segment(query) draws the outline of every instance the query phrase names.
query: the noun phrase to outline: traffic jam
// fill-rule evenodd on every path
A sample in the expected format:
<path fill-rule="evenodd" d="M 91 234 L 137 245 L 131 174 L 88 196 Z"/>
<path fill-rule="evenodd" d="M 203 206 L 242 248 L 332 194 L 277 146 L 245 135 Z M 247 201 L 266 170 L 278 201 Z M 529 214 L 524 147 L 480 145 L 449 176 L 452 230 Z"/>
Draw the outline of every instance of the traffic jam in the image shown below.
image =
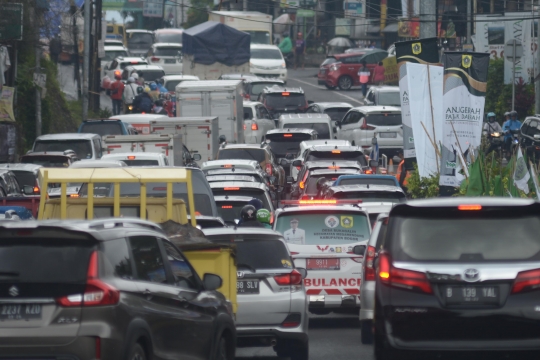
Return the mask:
<path fill-rule="evenodd" d="M 102 87 L 112 99 L 115 114 L 107 118 L 84 118 L 76 133 L 40 134 L 19 161 L 0 163 L 0 360 L 110 360 L 193 359 L 232 360 L 241 358 L 306 360 L 351 358 L 319 352 L 324 339 L 312 337 L 322 327 L 326 336 L 343 336 L 333 322 L 343 321 L 356 331 L 354 337 L 322 346 L 332 350 L 352 343 L 362 349 L 361 358 L 380 360 L 455 359 L 540 359 L 540 203 L 525 196 L 497 197 L 487 191 L 473 193 L 473 186 L 484 187 L 480 161 L 494 162 L 499 153 L 479 151 L 485 131 L 483 109 L 489 54 L 448 52 L 441 56 L 434 38 L 397 42 L 393 51 L 367 48 L 328 57 L 318 71 L 319 91 L 344 91 L 367 83 L 363 79 L 382 59 L 393 58 L 402 76 L 398 85 L 377 85 L 370 79 L 359 106 L 337 101 L 311 102 L 312 86 L 298 87 L 291 75 L 291 65 L 280 45 L 249 42 L 266 37 L 229 27 L 218 20 L 206 22 L 183 31 L 127 29 L 127 44 L 112 41 L 105 49 L 110 56 L 102 72 Z M 504 155 L 519 190 L 527 165 L 516 148 Z M 356 66 L 353 77 L 340 75 L 351 62 Z M 219 62 L 220 54 L 234 52 L 234 61 Z M 449 111 L 434 116 L 433 103 Z M 119 86 L 125 95 L 120 99 L 113 97 Z M 160 93 L 147 109 L 146 99 Z M 437 173 L 437 184 L 426 182 Z M 226 49 L 233 39 L 238 48 Z"/>

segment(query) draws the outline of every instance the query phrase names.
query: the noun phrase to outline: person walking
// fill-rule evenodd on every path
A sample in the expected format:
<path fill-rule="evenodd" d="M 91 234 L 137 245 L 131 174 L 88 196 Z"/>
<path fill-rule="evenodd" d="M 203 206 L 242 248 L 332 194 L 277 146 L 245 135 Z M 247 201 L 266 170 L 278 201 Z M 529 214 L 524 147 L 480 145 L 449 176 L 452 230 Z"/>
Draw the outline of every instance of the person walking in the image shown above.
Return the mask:
<path fill-rule="evenodd" d="M 122 106 L 123 102 L 122 102 L 124 90 L 125 86 L 121 80 L 121 74 L 115 74 L 115 81 L 111 84 L 110 89 L 110 95 L 112 102 L 113 115 L 117 115 L 121 114 L 122 110 Z"/>
<path fill-rule="evenodd" d="M 296 70 L 299 65 L 300 63 L 303 71 L 304 70 L 305 58 L 306 45 L 304 40 L 303 39 L 303 35 L 300 31 L 297 36 L 297 39 L 295 43 L 295 65 L 294 69 Z"/>
<path fill-rule="evenodd" d="M 360 80 L 359 78 L 362 88 L 362 92 L 364 99 L 367 93 L 367 85 L 369 81 L 370 76 L 370 72 L 368 68 L 367 67 L 366 61 L 362 61 L 362 66 L 359 71 L 358 73 Z"/>
<path fill-rule="evenodd" d="M 374 70 L 373 79 L 373 81 L 375 84 L 382 85 L 384 84 L 385 76 L 385 69 L 382 62 L 379 62 L 376 66 Z"/>
<path fill-rule="evenodd" d="M 135 82 L 135 80 L 133 77 L 129 77 L 123 91 L 124 113 L 127 113 L 128 111 L 129 106 L 133 104 L 133 101 L 137 95 L 137 90 L 138 86 Z"/>

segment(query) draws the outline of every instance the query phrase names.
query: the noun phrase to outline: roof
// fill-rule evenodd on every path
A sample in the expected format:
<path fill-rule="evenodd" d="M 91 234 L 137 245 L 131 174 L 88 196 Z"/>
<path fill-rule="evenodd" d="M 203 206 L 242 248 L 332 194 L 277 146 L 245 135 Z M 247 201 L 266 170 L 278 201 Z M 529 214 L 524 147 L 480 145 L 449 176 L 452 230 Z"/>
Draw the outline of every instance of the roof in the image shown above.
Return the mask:
<path fill-rule="evenodd" d="M 372 191 L 389 192 L 399 192 L 404 194 L 403 190 L 400 187 L 396 186 L 382 185 L 370 184 L 363 185 L 365 184 L 356 184 L 352 185 L 345 185 L 333 186 L 329 188 L 335 193 L 340 192 L 354 192 L 367 191 L 374 192 Z"/>
<path fill-rule="evenodd" d="M 152 114 L 123 114 L 125 115 L 121 115 L 111 116 L 110 119 L 118 119 L 124 122 L 131 123 L 138 123 L 136 122 L 141 121 L 145 122 L 148 121 L 167 117 L 166 115 Z"/>
<path fill-rule="evenodd" d="M 239 73 L 231 73 L 229 74 L 222 74 L 220 77 L 220 79 L 229 80 L 239 80 L 253 78 L 257 78 L 259 77 L 255 75 L 250 73 L 245 74 Z"/>
<path fill-rule="evenodd" d="M 322 168 L 332 166 L 346 167 L 355 168 L 361 168 L 361 166 L 357 161 L 335 160 L 332 161 L 328 160 L 320 160 L 316 161 L 308 161 L 304 163 L 304 166 L 308 168 L 309 169 L 313 168 L 318 167 Z"/>
<path fill-rule="evenodd" d="M 435 207 L 439 208 L 444 207 L 456 207 L 460 205 L 471 205 L 494 206 L 524 206 L 536 204 L 540 205 L 540 203 L 533 200 L 527 199 L 513 198 L 491 197 L 449 197 L 447 198 L 436 198 L 421 200 L 413 200 L 406 203 L 407 206 L 418 208 L 424 208 Z"/>
<path fill-rule="evenodd" d="M 274 85 L 275 86 L 263 88 L 263 92 L 268 93 L 276 93 L 287 92 L 292 93 L 290 92 L 297 93 L 304 93 L 303 89 L 300 87 L 297 88 L 293 87 L 282 86 Z"/>
<path fill-rule="evenodd" d="M 259 189 L 264 191 L 268 190 L 266 184 L 255 182 L 232 181 L 224 181 L 222 182 L 213 182 L 209 183 L 211 189 L 230 188 L 228 187 L 233 188 L 237 187 L 241 189 Z"/>
<path fill-rule="evenodd" d="M 296 128 L 281 128 L 279 129 L 272 129 L 268 131 L 266 135 L 276 134 L 287 133 L 301 133 L 308 134 L 312 135 L 317 133 L 316 130 L 312 129 Z"/>
<path fill-rule="evenodd" d="M 350 212 L 352 211 L 357 212 L 365 213 L 365 211 L 358 206 L 350 205 L 306 205 L 302 206 L 290 206 L 283 208 L 275 215 L 280 216 L 289 213 L 301 212 L 314 211 L 335 211 L 336 213 L 345 211 Z"/>
<path fill-rule="evenodd" d="M 9 170 L 14 171 L 12 170 L 21 171 L 26 171 L 35 172 L 39 170 L 42 166 L 43 165 L 39 165 L 27 163 L 3 163 L 5 164 L 0 164 L 0 169 L 5 170 Z"/>
<path fill-rule="evenodd" d="M 233 168 L 232 168 L 214 168 L 216 169 L 211 169 L 207 171 L 207 176 L 211 176 L 234 175 L 241 175 L 260 176 L 264 176 L 266 173 L 263 172 L 262 168 L 260 169 Z"/>
<path fill-rule="evenodd" d="M 208 175 L 207 174 L 206 179 L 210 184 L 210 182 L 231 181 L 240 181 L 253 182 L 257 182 L 257 181 L 255 177 L 251 175 L 235 174 L 227 174 L 215 175 L 211 174 L 213 175 Z"/>
<path fill-rule="evenodd" d="M 199 77 L 191 75 L 166 75 L 161 78 L 165 81 L 176 80 L 199 80 Z"/>
<path fill-rule="evenodd" d="M 162 70 L 163 72 L 163 68 L 161 66 L 155 65 L 134 65 L 124 68 L 127 69 L 131 69 L 140 71 L 141 70 Z"/>
<path fill-rule="evenodd" d="M 207 88 L 209 87 L 214 88 L 218 87 L 222 89 L 228 87 L 236 88 L 236 87 L 243 82 L 240 80 L 202 80 L 198 81 L 193 81 L 183 82 L 176 86 L 176 89 L 181 89 L 186 88 L 190 89 L 197 88 Z"/>
<path fill-rule="evenodd" d="M 312 152 L 318 151 L 323 152 L 329 152 L 334 150 L 338 150 L 341 152 L 353 152 L 357 151 L 362 152 L 362 150 L 359 146 L 355 146 L 349 145 L 351 146 L 341 145 L 312 145 L 308 150 Z"/>
<path fill-rule="evenodd" d="M 71 140 L 82 139 L 91 140 L 95 138 L 95 137 L 99 137 L 100 139 L 100 136 L 96 134 L 86 133 L 61 133 L 59 134 L 50 134 L 42 135 L 36 138 L 36 141 L 40 141 L 42 140 L 46 141 L 53 140 Z"/>
<path fill-rule="evenodd" d="M 280 233 L 271 229 L 262 228 L 246 227 L 228 227 L 226 228 L 216 228 L 204 229 L 202 230 L 206 236 L 233 235 L 247 235 L 254 234 L 263 235 L 274 236 L 278 238 L 283 239 L 283 235 Z"/>
<path fill-rule="evenodd" d="M 180 43 L 155 43 L 151 46 L 154 47 L 173 47 L 175 46 L 180 47 L 184 46 Z"/>
<path fill-rule="evenodd" d="M 184 182 L 190 169 L 174 167 L 152 167 L 148 168 L 142 167 L 126 167 L 122 168 L 94 168 L 84 169 L 62 168 L 41 168 L 39 177 L 41 182 L 46 171 L 48 174 L 48 183 L 63 182 L 84 183 L 89 181 L 106 183 L 121 180 L 122 183 L 138 183 L 143 181 L 148 182 Z"/>
<path fill-rule="evenodd" d="M 347 174 L 345 173 L 353 174 L 357 174 L 359 170 L 355 169 L 326 169 L 322 168 L 324 169 L 317 169 L 312 171 L 309 175 L 311 177 L 318 175 L 332 174 L 336 174 L 339 178 L 339 176 L 344 176 L 341 174 Z"/>
<path fill-rule="evenodd" d="M 252 44 L 251 43 L 250 48 L 261 49 L 274 49 L 279 50 L 279 47 L 275 45 L 265 44 Z"/>
<path fill-rule="evenodd" d="M 255 77 L 250 77 L 245 79 L 244 82 L 247 83 L 266 82 L 285 85 L 284 84 L 286 83 L 282 80 L 277 78 L 269 78 L 254 76 Z"/>
<path fill-rule="evenodd" d="M 378 86 L 372 87 L 373 90 L 379 92 L 399 92 L 399 86 L 392 86 L 385 85 L 381 86 Z"/>
<path fill-rule="evenodd" d="M 329 115 L 320 113 L 304 113 L 300 114 L 292 113 L 288 113 L 286 114 L 282 114 L 279 119 L 279 121 L 296 120 L 304 120 L 308 121 L 319 120 L 329 121 L 330 119 Z"/>
<path fill-rule="evenodd" d="M 364 113 L 381 112 L 391 112 L 389 111 L 397 112 L 401 113 L 401 109 L 400 107 L 392 106 L 382 106 L 376 105 L 378 106 L 361 106 L 352 108 L 351 110 L 355 110 L 360 111 Z"/>
<path fill-rule="evenodd" d="M 303 141 L 300 145 L 305 147 L 308 148 L 313 146 L 324 145 L 331 145 L 336 146 L 334 145 L 343 146 L 348 146 L 343 144 L 347 142 L 350 146 L 350 142 L 347 140 L 327 139 L 321 139 L 319 140 L 309 140 Z"/>
<path fill-rule="evenodd" d="M 153 34 L 153 32 L 149 30 L 141 29 L 128 29 L 127 28 L 126 33 L 146 33 Z"/>
<path fill-rule="evenodd" d="M 147 62 L 147 60 L 146 59 L 141 57 L 132 56 L 126 57 L 120 56 L 115 59 L 115 60 L 119 62 L 128 62 L 132 61 L 143 62 Z"/>
<path fill-rule="evenodd" d="M 224 146 L 222 146 L 218 149 L 220 150 L 233 149 L 249 149 L 266 150 L 265 144 L 263 144 L 262 148 L 260 144 L 227 144 Z"/>
<path fill-rule="evenodd" d="M 226 160 L 215 160 L 207 161 L 202 163 L 201 170 L 216 169 L 228 168 L 232 168 L 239 167 L 237 168 L 259 169 L 260 165 L 258 161 L 252 160 L 228 159 Z M 233 166 L 226 167 L 226 165 L 231 165 Z"/>
<path fill-rule="evenodd" d="M 155 33 L 181 33 L 185 30 L 184 29 L 172 28 L 166 28 L 162 29 L 158 29 L 153 32 Z"/>
<path fill-rule="evenodd" d="M 154 152 L 121 152 L 123 153 L 111 154 L 107 154 L 103 155 L 101 159 L 104 160 L 126 159 L 131 156 L 135 157 L 136 159 L 143 160 L 152 160 L 160 158 L 164 158 L 166 156 L 162 153 Z"/>
<path fill-rule="evenodd" d="M 104 51 L 126 51 L 127 53 L 127 49 L 123 46 L 117 45 L 119 46 L 113 45 L 106 45 L 108 46 L 104 46 Z"/>
<path fill-rule="evenodd" d="M 105 160 L 84 160 L 86 161 L 81 161 L 75 162 L 69 166 L 71 167 L 69 168 L 108 168 L 123 167 L 127 166 L 123 161 Z"/>
<path fill-rule="evenodd" d="M 354 106 L 353 105 L 343 102 L 319 102 L 310 104 L 312 107 L 312 105 L 316 105 L 320 107 L 325 109 L 329 108 L 333 108 L 344 107 L 351 108 Z"/>
<path fill-rule="evenodd" d="M 76 157 L 76 153 L 72 150 L 68 150 L 64 151 L 46 151 L 34 152 L 30 152 L 21 156 L 21 158 L 23 157 L 36 156 L 60 156 L 68 158 L 71 158 Z"/>

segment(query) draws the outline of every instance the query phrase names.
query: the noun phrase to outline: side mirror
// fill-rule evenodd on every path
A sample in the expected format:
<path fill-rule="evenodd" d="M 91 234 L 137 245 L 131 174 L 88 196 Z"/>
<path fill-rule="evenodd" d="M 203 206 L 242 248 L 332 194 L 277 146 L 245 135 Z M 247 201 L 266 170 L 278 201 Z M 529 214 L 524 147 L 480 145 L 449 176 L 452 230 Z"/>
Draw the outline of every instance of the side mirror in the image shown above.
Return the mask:
<path fill-rule="evenodd" d="M 378 167 L 379 165 L 378 161 L 376 160 L 370 160 L 369 163 L 369 167 Z"/>
<path fill-rule="evenodd" d="M 366 249 L 366 245 L 355 245 L 353 249 L 353 253 L 357 255 L 364 255 Z"/>
<path fill-rule="evenodd" d="M 194 161 L 200 161 L 202 158 L 200 154 L 193 154 L 192 157 Z"/>
<path fill-rule="evenodd" d="M 34 188 L 32 186 L 28 185 L 24 185 L 22 190 L 24 195 L 34 195 Z"/>
<path fill-rule="evenodd" d="M 220 276 L 213 274 L 209 273 L 205 273 L 203 279 L 203 283 L 206 290 L 211 291 L 216 290 L 222 286 L 222 279 Z"/>
<path fill-rule="evenodd" d="M 332 127 L 332 130 L 334 133 L 337 132 L 337 128 L 336 127 Z"/>
<path fill-rule="evenodd" d="M 292 165 L 295 166 L 301 166 L 299 167 L 303 166 L 302 161 L 303 160 L 296 160 L 294 161 L 293 161 Z"/>
<path fill-rule="evenodd" d="M 286 183 L 289 184 L 293 184 L 294 182 L 294 178 L 292 176 L 288 176 L 287 178 L 286 176 Z"/>
<path fill-rule="evenodd" d="M 308 273 L 306 269 L 304 268 L 296 268 L 296 269 L 301 275 L 303 280 L 304 279 L 306 278 Z"/>
<path fill-rule="evenodd" d="M 280 161 L 280 165 L 283 167 L 285 167 L 289 165 L 289 162 L 285 159 L 282 158 Z"/>

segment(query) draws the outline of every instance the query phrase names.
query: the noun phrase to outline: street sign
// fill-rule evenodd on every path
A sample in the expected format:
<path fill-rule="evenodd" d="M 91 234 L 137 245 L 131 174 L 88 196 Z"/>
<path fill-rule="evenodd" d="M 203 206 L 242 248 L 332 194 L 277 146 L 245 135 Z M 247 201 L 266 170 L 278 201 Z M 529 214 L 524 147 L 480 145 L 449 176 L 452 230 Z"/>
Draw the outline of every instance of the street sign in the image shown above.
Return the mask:
<path fill-rule="evenodd" d="M 0 41 L 15 40 L 22 40 L 23 26 L 23 5 L 20 3 L 11 3 L 7 4 L 0 4 Z"/>
<path fill-rule="evenodd" d="M 520 59 L 523 55 L 523 47 L 520 41 L 515 39 L 511 39 L 505 43 L 504 54 L 507 59 L 511 61 L 514 59 L 514 48 L 515 50 L 515 59 Z"/>
<path fill-rule="evenodd" d="M 315 13 L 313 10 L 302 9 L 298 9 L 297 12 L 297 16 L 299 17 L 306 18 L 310 17 L 314 17 Z"/>

